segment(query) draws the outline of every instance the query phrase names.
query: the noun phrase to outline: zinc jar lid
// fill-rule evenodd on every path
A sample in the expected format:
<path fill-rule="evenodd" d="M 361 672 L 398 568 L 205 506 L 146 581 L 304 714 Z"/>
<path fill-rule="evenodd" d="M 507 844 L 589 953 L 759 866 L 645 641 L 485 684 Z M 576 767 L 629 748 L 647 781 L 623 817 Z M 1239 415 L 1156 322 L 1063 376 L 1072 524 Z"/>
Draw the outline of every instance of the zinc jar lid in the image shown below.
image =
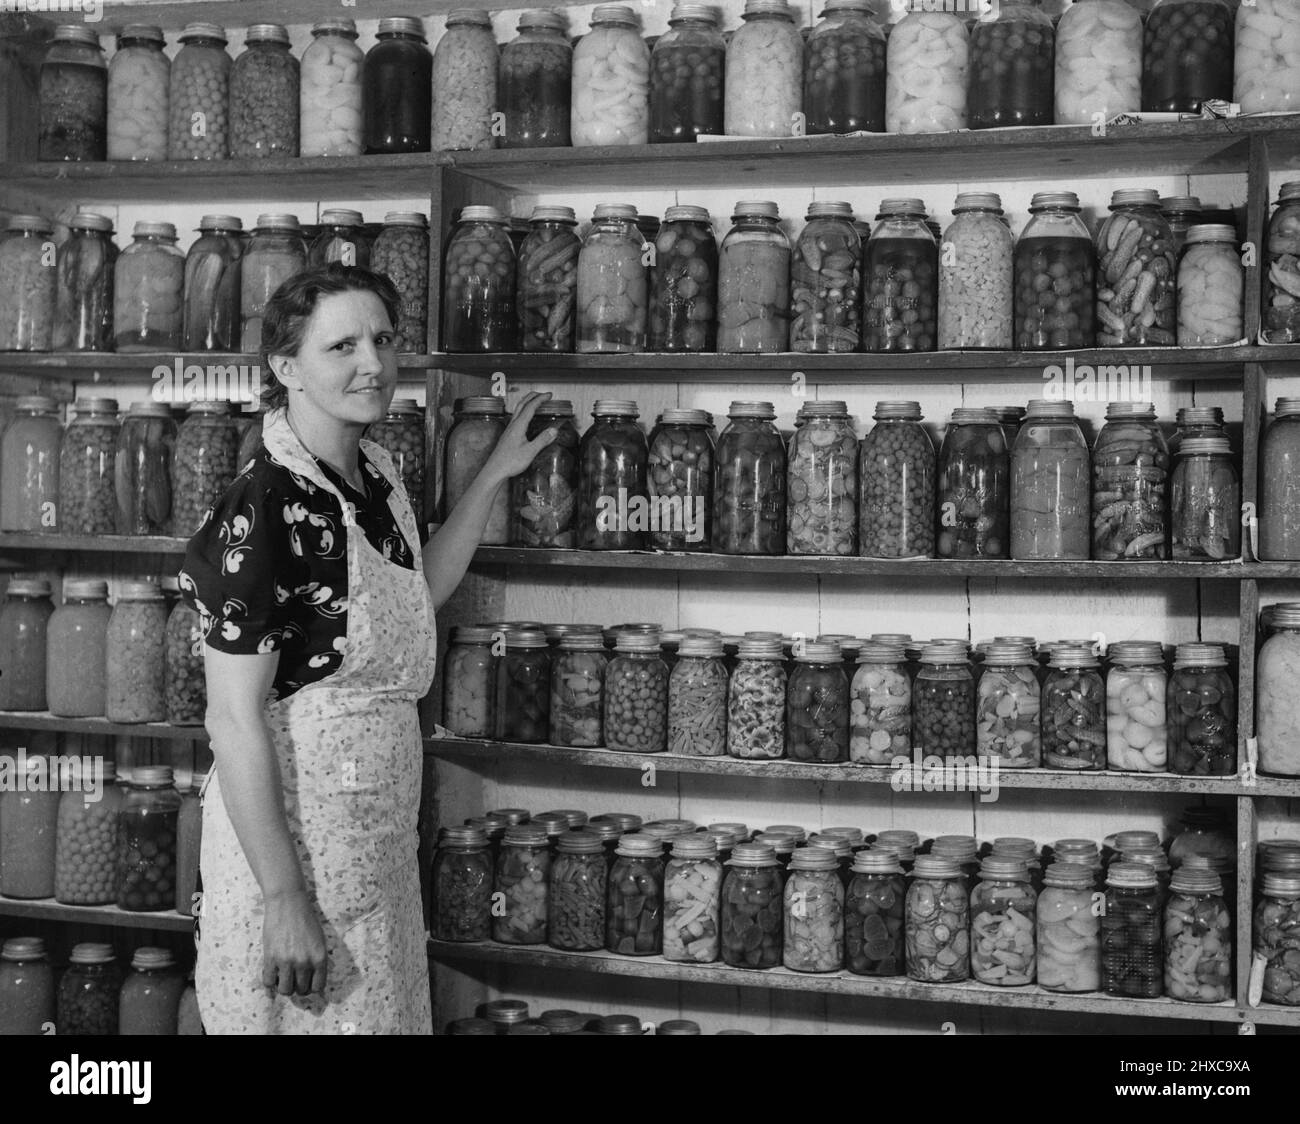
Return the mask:
<path fill-rule="evenodd" d="M 1160 200 L 1161 209 L 1166 212 L 1199 212 L 1202 207 L 1201 201 L 1198 197 L 1190 196 L 1175 196 L 1171 197 L 1165 197 Z"/>
<path fill-rule="evenodd" d="M 819 833 L 820 838 L 830 838 L 845 839 L 853 846 L 860 846 L 864 839 L 864 833 L 861 828 L 844 826 L 846 827 L 830 827 L 822 829 Z"/>
<path fill-rule="evenodd" d="M 857 664 L 890 664 L 901 663 L 905 661 L 905 651 L 902 645 L 883 641 L 867 640 L 863 645 L 857 660 Z"/>
<path fill-rule="evenodd" d="M 549 838 L 546 828 L 520 824 L 508 827 L 502 841 L 504 845 L 539 847 L 548 846 Z"/>
<path fill-rule="evenodd" d="M 243 227 L 242 220 L 236 216 L 219 214 L 203 215 L 197 228 L 202 232 L 213 231 L 242 231 Z"/>
<path fill-rule="evenodd" d="M 859 850 L 854 855 L 851 869 L 852 873 L 873 874 L 901 874 L 902 870 L 898 853 L 890 848 L 879 850 Z"/>
<path fill-rule="evenodd" d="M 747 0 L 743 12 L 744 16 L 757 14 L 774 13 L 786 15 L 790 15 L 790 9 L 785 0 Z"/>
<path fill-rule="evenodd" d="M 1134 848 L 1145 847 L 1159 847 L 1159 835 L 1154 831 L 1142 829 L 1128 829 L 1116 833 L 1114 837 L 1114 848 L 1119 852 L 1123 853 Z"/>
<path fill-rule="evenodd" d="M 18 937 L 5 940 L 0 950 L 0 959 L 12 961 L 30 961 L 42 959 L 46 956 L 43 939 L 36 937 Z"/>
<path fill-rule="evenodd" d="M 1064 855 L 1085 856 L 1090 859 L 1098 857 L 1099 852 L 1095 841 L 1090 839 L 1068 838 L 1055 841 L 1052 850 L 1058 861 Z"/>
<path fill-rule="evenodd" d="M 877 219 L 887 218 L 893 216 L 915 216 L 925 218 L 928 212 L 924 201 L 918 198 L 886 198 L 880 204 Z"/>
<path fill-rule="evenodd" d="M 640 1019 L 630 1014 L 610 1014 L 598 1019 L 599 1033 L 615 1035 L 641 1035 L 645 1032 Z"/>
<path fill-rule="evenodd" d="M 593 417 L 612 417 L 627 416 L 635 418 L 639 416 L 639 410 L 636 402 L 632 400 L 598 399 L 594 404 L 591 413 Z"/>
<path fill-rule="evenodd" d="M 968 653 L 966 645 L 961 642 L 947 641 L 932 641 L 923 645 L 920 658 L 922 663 L 931 664 L 966 664 L 968 660 Z"/>
<path fill-rule="evenodd" d="M 999 194 L 990 192 L 966 192 L 958 194 L 954 202 L 953 213 L 957 214 L 974 210 L 991 210 L 997 213 L 1002 213 L 1002 202 Z"/>
<path fill-rule="evenodd" d="M 171 408 L 165 403 L 149 401 L 137 401 L 129 404 L 128 411 L 128 417 L 134 417 L 171 418 Z"/>
<path fill-rule="evenodd" d="M 493 1022 L 511 1024 L 525 1022 L 529 1016 L 529 1008 L 527 1003 L 520 1000 L 503 999 L 482 1003 L 477 1011 L 478 1015 Z"/>
<path fill-rule="evenodd" d="M 962 870 L 957 860 L 951 857 L 931 854 L 915 856 L 913 873 L 916 878 L 955 878 L 961 876 Z"/>
<path fill-rule="evenodd" d="M 123 27 L 118 34 L 119 41 L 131 39 L 142 39 L 160 43 L 165 43 L 164 34 L 159 26 L 146 24 L 131 24 Z"/>
<path fill-rule="evenodd" d="M 260 23 L 249 26 L 245 38 L 245 42 L 274 42 L 288 45 L 290 41 L 287 29 L 282 25 L 271 23 Z"/>
<path fill-rule="evenodd" d="M 675 3 L 672 8 L 669 17 L 670 25 L 677 21 L 695 20 L 708 22 L 716 26 L 717 18 L 713 8 L 705 4 L 689 3 Z"/>
<path fill-rule="evenodd" d="M 1024 837 L 996 837 L 992 845 L 992 854 L 1017 857 L 1027 859 L 1038 859 L 1038 848 L 1034 840 Z"/>
<path fill-rule="evenodd" d="M 610 218 L 635 221 L 638 216 L 635 205 L 623 203 L 602 203 L 596 205 L 593 211 L 593 220 L 598 221 L 602 219 Z"/>
<path fill-rule="evenodd" d="M 1049 666 L 1056 668 L 1095 668 L 1099 666 L 1098 656 L 1089 649 L 1072 645 L 1063 644 L 1053 648 L 1049 661 Z"/>
<path fill-rule="evenodd" d="M 230 403 L 225 401 L 215 400 L 195 400 L 187 406 L 187 414 L 200 414 L 223 415 L 229 413 Z"/>
<path fill-rule="evenodd" d="M 682 408 L 666 408 L 659 417 L 660 423 L 667 425 L 698 425 L 707 426 L 712 424 L 712 416 L 706 411 L 698 409 Z"/>
<path fill-rule="evenodd" d="M 491 643 L 497 634 L 495 630 L 481 626 L 457 626 L 451 630 L 451 641 L 457 643 Z"/>
<path fill-rule="evenodd" d="M 834 645 L 841 654 L 845 656 L 855 654 L 860 650 L 862 642 L 859 638 L 851 634 L 823 633 L 816 637 L 816 643 L 828 643 Z"/>
<path fill-rule="evenodd" d="M 946 856 L 963 855 L 978 851 L 978 841 L 974 835 L 955 834 L 938 836 L 933 840 L 931 854 L 942 854 Z"/>
<path fill-rule="evenodd" d="M 106 581 L 99 579 L 73 579 L 66 582 L 65 587 L 65 597 L 69 599 L 100 600 L 107 598 L 108 589 Z"/>
<path fill-rule="evenodd" d="M 595 6 L 591 18 L 591 22 L 621 22 L 635 25 L 638 21 L 637 16 L 633 8 L 625 5 L 609 4 L 604 4 Z"/>
<path fill-rule="evenodd" d="M 979 874 L 985 881 L 1027 881 L 1029 877 L 1028 867 L 1025 859 L 1009 855 L 996 853 L 985 857 L 981 862 Z"/>
<path fill-rule="evenodd" d="M 818 871 L 830 871 L 838 869 L 839 857 L 834 849 L 822 846 L 809 846 L 795 851 L 790 860 L 790 869 L 795 870 Z"/>
<path fill-rule="evenodd" d="M 530 629 L 514 629 L 508 628 L 505 636 L 507 647 L 525 649 L 539 649 L 548 647 L 549 643 L 543 631 Z"/>
<path fill-rule="evenodd" d="M 661 635 L 657 633 L 648 633 L 624 631 L 617 635 L 615 646 L 615 652 L 634 653 L 658 653 L 661 646 Z"/>
<path fill-rule="evenodd" d="M 6 225 L 6 230 L 48 234 L 52 232 L 52 224 L 42 216 L 30 215 L 12 215 Z"/>
<path fill-rule="evenodd" d="M 1212 242 L 1228 242 L 1235 243 L 1237 239 L 1237 234 L 1234 227 L 1224 224 L 1204 224 L 1192 226 L 1186 235 L 1185 244 L 1189 245 Z"/>
<path fill-rule="evenodd" d="M 87 397 L 74 400 L 73 410 L 76 415 L 91 414 L 117 413 L 118 408 L 118 402 L 116 398 L 102 397 Z"/>
<path fill-rule="evenodd" d="M 851 220 L 853 215 L 853 209 L 850 203 L 842 201 L 813 201 L 808 205 L 806 216 L 808 220 L 825 217 L 837 217 Z"/>
<path fill-rule="evenodd" d="M 1285 898 L 1300 897 L 1300 876 L 1285 875 L 1277 873 L 1266 873 L 1263 878 L 1262 890 L 1265 895 Z"/>
<path fill-rule="evenodd" d="M 94 942 L 83 942 L 75 944 L 69 957 L 72 964 L 101 964 L 113 962 L 115 958 L 113 948 L 110 944 Z"/>
<path fill-rule="evenodd" d="M 712 859 L 717 857 L 717 840 L 707 833 L 691 833 L 678 836 L 673 840 L 671 854 L 672 858 L 693 859 Z"/>
<path fill-rule="evenodd" d="M 1106 884 L 1116 888 L 1147 889 L 1155 889 L 1158 884 L 1155 870 L 1147 865 L 1127 862 L 1112 864 L 1107 873 Z"/>
<path fill-rule="evenodd" d="M 536 411 L 536 416 L 553 417 L 573 417 L 575 413 L 573 404 L 571 400 L 551 399 L 539 405 Z"/>
<path fill-rule="evenodd" d="M 678 657 L 721 658 L 724 652 L 723 644 L 720 637 L 686 636 L 681 642 L 678 649 Z"/>
<path fill-rule="evenodd" d="M 451 10 L 446 19 L 447 26 L 456 25 L 474 25 L 492 27 L 491 16 L 487 11 L 470 8 L 460 8 Z"/>
<path fill-rule="evenodd" d="M 388 226 L 409 226 L 424 229 L 428 224 L 426 216 L 422 212 L 406 211 L 393 211 L 385 213 L 384 224 Z"/>
<path fill-rule="evenodd" d="M 1023 665 L 1034 662 L 1033 650 L 1028 644 L 1010 641 L 994 641 L 987 646 L 984 653 L 986 666 L 997 666 L 1002 667 Z"/>
<path fill-rule="evenodd" d="M 606 812 L 589 818 L 588 825 L 607 823 L 614 823 L 624 832 L 635 832 L 641 827 L 643 820 L 639 815 L 626 812 Z"/>
<path fill-rule="evenodd" d="M 417 36 L 425 42 L 425 35 L 423 22 L 420 18 L 402 16 L 381 18 L 378 25 L 377 34 L 405 34 Z"/>
<path fill-rule="evenodd" d="M 439 834 L 439 843 L 454 846 L 479 847 L 486 847 L 489 841 L 487 833 L 483 828 L 475 826 L 454 826 L 442 828 Z"/>
<path fill-rule="evenodd" d="M 55 28 L 53 38 L 58 41 L 65 42 L 78 42 L 99 48 L 99 36 L 92 28 L 84 24 L 60 25 Z"/>
<path fill-rule="evenodd" d="M 1279 417 L 1300 414 L 1300 398 L 1294 397 L 1281 397 L 1277 399 L 1275 410 L 1275 416 Z"/>
<path fill-rule="evenodd" d="M 1057 861 L 1050 865 L 1043 874 L 1044 885 L 1068 889 L 1090 889 L 1094 881 L 1093 871 L 1087 866 L 1076 863 Z"/>
<path fill-rule="evenodd" d="M 1208 455 L 1221 454 L 1226 455 L 1231 453 L 1231 443 L 1227 437 L 1188 437 L 1183 440 L 1179 446 L 1179 454 L 1184 456 L 1195 455 Z"/>
<path fill-rule="evenodd" d="M 802 843 L 807 837 L 807 830 L 801 826 L 790 824 L 774 824 L 763 829 L 764 834 L 783 835 L 790 837 L 798 843 Z"/>
<path fill-rule="evenodd" d="M 773 403 L 764 401 L 734 401 L 729 405 L 728 418 L 753 418 L 763 420 L 775 420 L 776 412 Z"/>
<path fill-rule="evenodd" d="M 1223 887 L 1221 877 L 1214 869 L 1191 867 L 1184 865 L 1172 874 L 1170 885 L 1171 891 L 1178 893 L 1199 893 L 1222 894 Z"/>
<path fill-rule="evenodd" d="M 1227 658 L 1221 645 L 1201 643 L 1179 644 L 1175 651 L 1174 664 L 1175 668 L 1196 667 L 1227 667 Z"/>
<path fill-rule="evenodd" d="M 1144 205 L 1159 206 L 1160 202 L 1160 196 L 1158 190 L 1146 188 L 1126 188 L 1113 190 L 1110 206 L 1112 210 L 1120 207 Z"/>
<path fill-rule="evenodd" d="M 920 421 L 923 417 L 919 402 L 900 400 L 885 400 L 876 402 L 873 416 L 875 420 L 905 420 Z"/>
<path fill-rule="evenodd" d="M 1282 185 L 1279 192 L 1279 203 L 1295 199 L 1300 199 L 1300 181 L 1292 181 Z"/>
<path fill-rule="evenodd" d="M 255 230 L 287 230 L 298 231 L 300 227 L 299 220 L 296 215 L 285 213 L 265 213 L 258 216 L 255 226 Z"/>
<path fill-rule="evenodd" d="M 131 771 L 130 784 L 136 787 L 165 787 L 173 785 L 173 771 L 171 766 L 165 765 L 152 765 L 148 766 L 138 766 Z"/>
<path fill-rule="evenodd" d="M 558 809 L 548 813 L 542 813 L 542 815 L 557 815 L 565 817 L 570 827 L 576 829 L 581 827 L 586 824 L 588 817 L 585 811 L 573 809 Z"/>
<path fill-rule="evenodd" d="M 812 641 L 804 643 L 795 657 L 797 663 L 821 665 L 838 663 L 842 658 L 842 654 L 837 643 Z"/>
<path fill-rule="evenodd" d="M 603 854 L 604 846 L 604 839 L 600 835 L 580 830 L 568 830 L 559 836 L 557 844 L 557 852 L 564 854 L 584 855 L 595 854 Z"/>
<path fill-rule="evenodd" d="M 1110 645 L 1107 652 L 1109 663 L 1125 666 L 1145 664 L 1163 665 L 1164 656 L 1161 643 L 1152 641 L 1123 641 Z"/>
<path fill-rule="evenodd" d="M 577 831 L 577 833 L 586 833 L 600 840 L 603 844 L 611 840 L 616 840 L 624 833 L 622 828 L 617 823 L 610 821 L 590 821 Z"/>
<path fill-rule="evenodd" d="M 357 30 L 355 21 L 349 18 L 336 17 L 319 20 L 312 25 L 311 32 L 313 36 L 328 34 L 338 34 L 353 38 L 357 38 Z"/>
<path fill-rule="evenodd" d="M 501 819 L 509 826 L 516 826 L 528 823 L 530 812 L 526 809 L 509 807 L 484 812 L 485 817 Z"/>
<path fill-rule="evenodd" d="M 659 1024 L 656 1029 L 656 1036 L 670 1035 L 674 1036 L 691 1035 L 698 1035 L 702 1033 L 700 1025 L 696 1021 L 684 1019 L 676 1019 L 674 1020 L 667 1020 Z"/>
<path fill-rule="evenodd" d="M 781 640 L 768 639 L 744 638 L 738 644 L 737 654 L 739 659 L 779 660 L 784 659 Z"/>
<path fill-rule="evenodd" d="M 530 826 L 540 827 L 547 832 L 548 837 L 556 837 L 568 831 L 570 827 L 569 817 L 566 813 L 555 811 L 538 813 L 532 816 L 529 822 Z"/>
<path fill-rule="evenodd" d="M 1025 419 L 1030 421 L 1041 419 L 1068 418 L 1073 419 L 1075 415 L 1074 402 L 1067 400 L 1035 399 L 1028 403 L 1025 413 Z"/>
<path fill-rule="evenodd" d="M 133 231 L 133 237 L 137 238 L 144 237 L 159 237 L 174 240 L 178 237 L 174 224 L 168 222 L 146 221 L 139 221 L 134 224 Z"/>
<path fill-rule="evenodd" d="M 553 1034 L 572 1033 L 582 1029 L 586 1025 L 587 1019 L 579 1012 L 567 1009 L 552 1009 L 541 1012 L 538 1016 L 538 1022 Z"/>
<path fill-rule="evenodd" d="M 632 858 L 643 858 L 661 856 L 663 852 L 663 838 L 655 834 L 639 833 L 632 834 L 626 833 L 620 837 L 616 850 L 617 855 Z"/>
<path fill-rule="evenodd" d="M 825 400 L 821 401 L 804 403 L 797 415 L 802 418 L 839 418 L 848 416 L 848 409 L 846 401 L 836 400 Z"/>
<path fill-rule="evenodd" d="M 562 12 L 547 10 L 530 10 L 521 14 L 518 20 L 517 27 L 520 31 L 526 28 L 545 28 L 562 31 L 566 30 L 567 25 Z"/>
<path fill-rule="evenodd" d="M 694 205 L 677 205 L 668 207 L 665 212 L 664 219 L 665 223 L 680 222 L 690 222 L 704 224 L 710 224 L 710 215 L 707 208 Z M 711 9 L 703 6 L 696 6 L 706 13 L 711 13 Z M 702 17 L 680 17 L 684 18 L 704 18 Z M 707 18 L 712 19 L 711 14 Z"/>
<path fill-rule="evenodd" d="M 827 836 L 820 834 L 810 839 L 807 846 L 801 850 L 805 851 L 811 848 L 817 848 L 829 851 L 839 858 L 851 858 L 853 851 L 853 847 L 849 840 L 839 837 Z"/>
<path fill-rule="evenodd" d="M 362 213 L 353 209 L 341 208 L 331 208 L 322 212 L 320 220 L 323 225 L 332 226 L 360 226 L 364 224 L 364 219 Z"/>
<path fill-rule="evenodd" d="M 1030 214 L 1047 209 L 1055 209 L 1080 210 L 1079 196 L 1073 191 L 1048 191 L 1035 193 L 1031 199 Z"/>
<path fill-rule="evenodd" d="M 994 425 L 998 424 L 998 418 L 996 412 L 991 408 L 985 407 L 983 408 L 957 408 L 953 410 L 951 417 L 951 424 L 955 425 L 972 424 L 981 424 Z"/>
<path fill-rule="evenodd" d="M 1266 612 L 1271 612 L 1271 622 L 1272 626 L 1293 627 L 1300 626 L 1300 603 L 1280 603 L 1267 607 Z"/>
<path fill-rule="evenodd" d="M 162 600 L 164 595 L 158 582 L 149 580 L 133 580 L 123 582 L 118 592 L 118 600 L 139 601 Z"/>
<path fill-rule="evenodd" d="M 576 213 L 573 208 L 567 206 L 553 205 L 538 205 L 533 208 L 529 222 L 559 222 L 576 225 L 577 220 Z"/>
<path fill-rule="evenodd" d="M 1122 850 L 1119 857 L 1119 861 L 1147 865 L 1159 873 L 1166 873 L 1170 871 L 1171 865 L 1166 854 L 1158 845 L 1153 846 L 1137 846 Z"/>
<path fill-rule="evenodd" d="M 827 12 L 845 10 L 863 12 L 875 17 L 875 8 L 871 0 L 827 0 L 823 9 L 823 15 Z"/>
<path fill-rule="evenodd" d="M 725 833 L 733 836 L 735 842 L 742 842 L 748 839 L 750 832 L 748 825 L 740 822 L 720 822 L 708 825 L 706 831 L 716 835 Z"/>
<path fill-rule="evenodd" d="M 417 399 L 409 398 L 395 398 L 390 404 L 387 412 L 391 414 L 410 415 L 419 415 L 423 413 L 422 409 Z"/>
<path fill-rule="evenodd" d="M 69 224 L 71 228 L 97 231 L 102 232 L 111 232 L 113 228 L 112 220 L 107 216 L 91 211 L 77 211 L 74 215 Z"/>
<path fill-rule="evenodd" d="M 457 401 L 455 408 L 457 412 L 471 414 L 494 415 L 504 415 L 506 411 L 506 406 L 503 399 L 495 396 L 468 396 Z"/>
<path fill-rule="evenodd" d="M 754 842 L 768 846 L 779 856 L 793 854 L 798 844 L 794 836 L 785 833 L 764 831 L 758 833 L 755 837 Z"/>
<path fill-rule="evenodd" d="M 603 651 L 605 647 L 602 634 L 586 632 L 567 632 L 560 636 L 559 643 L 559 648 L 564 651 Z"/>
<path fill-rule="evenodd" d="M 779 218 L 779 207 L 777 203 L 769 200 L 740 200 L 733 207 L 733 221 L 743 217 L 763 217 L 773 219 Z"/>
<path fill-rule="evenodd" d="M 142 947 L 135 950 L 131 963 L 132 969 L 141 971 L 167 969 L 174 966 L 175 960 L 172 952 L 166 949 L 154 947 Z"/>
<path fill-rule="evenodd" d="M 908 829 L 885 829 L 877 834 L 877 843 L 898 843 L 913 847 L 920 846 L 920 836 L 916 831 Z"/>
<path fill-rule="evenodd" d="M 225 28 L 218 24 L 206 22 L 197 22 L 186 25 L 179 35 L 180 42 L 184 43 L 199 39 L 214 39 L 225 45 L 228 41 Z"/>
<path fill-rule="evenodd" d="M 501 223 L 505 222 L 505 216 L 496 207 L 488 205 L 467 205 L 461 209 L 458 221 L 462 223 L 475 222 Z"/>
<path fill-rule="evenodd" d="M 772 846 L 766 843 L 757 842 L 741 843 L 736 844 L 727 863 L 728 866 L 750 867 L 754 868 L 771 867 L 778 865 L 776 853 Z"/>
<path fill-rule="evenodd" d="M 1106 420 L 1135 419 L 1153 421 L 1157 418 L 1155 403 L 1145 402 L 1112 402 L 1107 405 Z"/>

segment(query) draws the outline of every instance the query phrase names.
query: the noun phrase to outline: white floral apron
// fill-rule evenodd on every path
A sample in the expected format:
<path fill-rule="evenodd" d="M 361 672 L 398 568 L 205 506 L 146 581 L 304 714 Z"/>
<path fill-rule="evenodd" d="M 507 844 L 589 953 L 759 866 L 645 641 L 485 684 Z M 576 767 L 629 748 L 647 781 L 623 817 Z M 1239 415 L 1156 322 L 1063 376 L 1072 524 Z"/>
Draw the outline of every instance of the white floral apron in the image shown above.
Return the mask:
<path fill-rule="evenodd" d="M 416 828 L 421 784 L 422 749 L 416 704 L 432 683 L 436 651 L 433 608 L 421 566 L 418 531 L 406 494 L 383 448 L 363 440 L 364 453 L 393 486 L 389 504 L 416 560 L 412 571 L 388 561 L 370 545 L 350 503 L 322 473 L 292 431 L 282 410 L 267 416 L 263 442 L 279 462 L 339 499 L 347 532 L 348 614 L 343 662 L 333 674 L 267 706 L 266 716 L 277 753 L 289 828 L 327 940 L 328 972 L 325 996 L 281 996 L 262 986 L 264 908 L 261 893 L 230 822 L 214 768 L 204 794 L 201 866 L 203 884 L 196 979 L 203 1024 L 208 1033 L 430 1034 L 432 1030 L 425 930 L 418 873 Z"/>

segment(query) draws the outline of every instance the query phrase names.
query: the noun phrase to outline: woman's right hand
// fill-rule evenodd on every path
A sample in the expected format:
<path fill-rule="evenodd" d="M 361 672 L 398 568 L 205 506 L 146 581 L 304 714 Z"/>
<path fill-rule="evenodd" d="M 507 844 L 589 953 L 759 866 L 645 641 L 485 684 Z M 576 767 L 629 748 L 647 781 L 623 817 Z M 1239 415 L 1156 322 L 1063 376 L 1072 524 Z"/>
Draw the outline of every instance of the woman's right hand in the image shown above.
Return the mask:
<path fill-rule="evenodd" d="M 263 985 L 281 995 L 298 995 L 323 994 L 326 986 L 327 964 L 325 936 L 313 903 L 304 889 L 273 894 L 266 898 L 263 926 L 263 944 L 264 958 L 262 976 Z"/>

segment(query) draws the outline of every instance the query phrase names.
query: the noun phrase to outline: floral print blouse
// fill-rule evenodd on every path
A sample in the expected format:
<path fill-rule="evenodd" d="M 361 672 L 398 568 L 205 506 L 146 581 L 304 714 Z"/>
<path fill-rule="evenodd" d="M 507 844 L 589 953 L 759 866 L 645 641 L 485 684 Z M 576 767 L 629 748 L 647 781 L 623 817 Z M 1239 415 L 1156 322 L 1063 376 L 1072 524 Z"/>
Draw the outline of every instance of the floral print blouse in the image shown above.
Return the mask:
<path fill-rule="evenodd" d="M 234 654 L 281 653 L 271 696 L 281 700 L 310 683 L 326 678 L 341 665 L 346 644 L 348 598 L 347 537 L 336 497 L 281 464 L 263 445 L 207 515 L 189 544 L 180 577 L 181 595 L 198 613 L 206 642 L 219 651 Z M 412 569 L 416 563 L 388 504 L 392 487 L 362 451 L 358 462 L 365 485 L 364 496 L 324 462 L 317 461 L 322 472 L 355 507 L 357 522 L 376 551 L 395 564 Z M 421 546 L 428 533 L 421 527 Z"/>

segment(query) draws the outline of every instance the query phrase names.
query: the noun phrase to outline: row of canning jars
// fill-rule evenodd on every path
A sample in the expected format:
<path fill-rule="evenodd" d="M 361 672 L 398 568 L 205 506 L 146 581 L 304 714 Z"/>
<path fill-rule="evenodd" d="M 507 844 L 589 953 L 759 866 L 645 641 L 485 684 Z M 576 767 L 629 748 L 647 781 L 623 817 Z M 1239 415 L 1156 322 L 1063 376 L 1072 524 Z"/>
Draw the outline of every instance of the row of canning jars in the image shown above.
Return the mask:
<path fill-rule="evenodd" d="M 1039 192 L 1033 197 L 1030 222 L 1015 240 L 996 193 L 962 193 L 954 204 L 955 221 L 940 235 L 920 199 L 885 199 L 875 229 L 865 236 L 848 202 L 813 202 L 801 233 L 792 241 L 781 228 L 777 204 L 757 199 L 737 202 L 731 229 L 718 246 L 705 207 L 671 206 L 651 242 L 643 238 L 637 209 L 629 204 L 598 204 L 584 238 L 578 238 L 576 213 L 566 206 L 537 206 L 517 253 L 505 217 L 492 206 L 464 207 L 446 247 L 443 298 L 444 348 L 459 353 L 526 351 L 617 353 L 650 351 L 735 353 L 1053 349 L 1132 344 L 1148 346 L 1223 346 L 1242 340 L 1245 274 L 1233 226 L 1198 222 L 1194 199 L 1165 200 L 1179 226 L 1177 233 L 1154 189 L 1121 189 L 1114 192 L 1110 216 L 1091 237 L 1074 192 Z M 1271 229 L 1266 305 L 1283 343 L 1297 310 L 1293 226 L 1300 223 L 1300 184 L 1287 184 Z"/>
<path fill-rule="evenodd" d="M 1009 429 L 992 409 L 956 409 L 937 453 L 917 402 L 877 402 L 874 428 L 859 442 L 844 401 L 814 402 L 801 406 L 788 444 L 777 427 L 771 402 L 733 402 L 722 434 L 715 438 L 711 416 L 703 410 L 666 409 L 646 439 L 632 401 L 600 399 L 593 405 L 593 423 L 579 438 L 569 400 L 552 400 L 539 407 L 529 435 L 554 427 L 557 436 L 498 496 L 482 542 L 546 548 L 647 549 L 745 554 L 858 555 L 877 558 L 1154 559 L 1221 561 L 1240 555 L 1240 482 L 1220 410 L 1211 406 L 1180 409 L 1173 457 L 1150 404 L 1113 403 L 1091 452 L 1069 401 L 1033 400 L 1010 442 Z M 495 446 L 509 418 L 501 398 L 461 399 L 447 443 L 447 510 L 453 508 Z"/>
<path fill-rule="evenodd" d="M 533 628 L 479 626 L 457 629 L 447 656 L 444 693 L 444 725 L 459 736 L 636 752 L 888 766 L 916 752 L 951 760 L 976 755 L 1008 768 L 1173 772 L 1182 775 L 1230 775 L 1236 773 L 1236 699 L 1228 658 L 1218 644 L 1179 644 L 1170 675 L 1159 643 L 1133 641 L 1111 646 L 1106 677 L 1089 647 L 1063 642 L 1049 647 L 1045 671 L 1029 638 L 1004 638 L 980 646 L 974 672 L 963 641 L 931 641 L 909 660 L 907 643 L 895 638 L 805 642 L 788 659 L 781 638 L 759 634 L 740 639 L 729 658 L 724 637 L 693 629 L 679 640 L 671 663 L 663 658 L 663 638 L 652 626 L 618 631 L 612 656 L 600 629 L 573 625 L 553 634 Z M 1289 772 L 1287 742 L 1277 742 L 1259 762 L 1265 772 Z"/>
<path fill-rule="evenodd" d="M 260 351 L 264 308 L 275 290 L 296 272 L 334 262 L 371 268 L 392 280 L 400 299 L 395 347 L 402 352 L 424 352 L 427 332 L 428 222 L 419 212 L 389 212 L 377 236 L 366 229 L 361 213 L 350 209 L 326 209 L 310 241 L 293 214 L 260 214 L 250 235 L 235 215 L 206 215 L 200 220 L 199 237 L 185 254 L 177 245 L 177 231 L 172 223 L 145 221 L 135 223 L 132 244 L 118 253 L 109 217 L 90 211 L 78 211 L 69 222 L 67 237 L 56 246 L 51 222 L 37 216 L 13 215 L 0 242 L 0 351 L 150 352 L 155 351 Z"/>
<path fill-rule="evenodd" d="M 191 536 L 260 444 L 261 418 L 252 414 L 232 415 L 226 402 L 193 401 L 179 428 L 167 403 L 132 402 L 124 420 L 112 398 L 78 398 L 68 427 L 61 426 L 55 401 L 41 396 L 23 396 L 16 401 L 14 414 L 0 436 L 0 530 L 39 533 Z M 384 420 L 369 425 L 365 436 L 388 451 L 405 484 L 415 512 L 421 512 L 424 500 L 425 437 L 422 411 L 414 399 L 394 399 Z"/>
<path fill-rule="evenodd" d="M 531 1018 L 529 1004 L 523 1000 L 502 999 L 480 1003 L 474 1015 L 451 1020 L 446 1027 L 447 1036 L 548 1035 L 600 1034 L 623 1035 L 700 1035 L 704 1033 L 700 1023 L 692 1019 L 681 1018 L 665 1020 L 656 1024 L 635 1014 L 620 1012 L 602 1015 L 561 1008 L 543 1010 Z M 714 1032 L 720 1035 L 753 1034 L 747 1030 L 724 1029 Z"/>
<path fill-rule="evenodd" d="M 187 983 L 170 950 L 142 946 L 133 953 L 128 973 L 123 974 L 111 944 L 85 942 L 74 945 L 67 966 L 59 974 L 50 963 L 42 938 L 14 936 L 0 946 L 0 1035 L 71 1035 L 75 1036 L 192 1035 L 202 1034 L 194 985 Z"/>
<path fill-rule="evenodd" d="M 132 912 L 175 911 L 189 917 L 195 913 L 201 840 L 200 773 L 183 792 L 175 789 L 170 766 L 136 766 L 128 779 L 118 780 L 113 762 L 91 757 L 58 758 L 30 755 L 18 758 L 23 786 L 0 792 L 0 896 L 24 900 L 52 899 L 67 905 L 113 905 Z"/>

